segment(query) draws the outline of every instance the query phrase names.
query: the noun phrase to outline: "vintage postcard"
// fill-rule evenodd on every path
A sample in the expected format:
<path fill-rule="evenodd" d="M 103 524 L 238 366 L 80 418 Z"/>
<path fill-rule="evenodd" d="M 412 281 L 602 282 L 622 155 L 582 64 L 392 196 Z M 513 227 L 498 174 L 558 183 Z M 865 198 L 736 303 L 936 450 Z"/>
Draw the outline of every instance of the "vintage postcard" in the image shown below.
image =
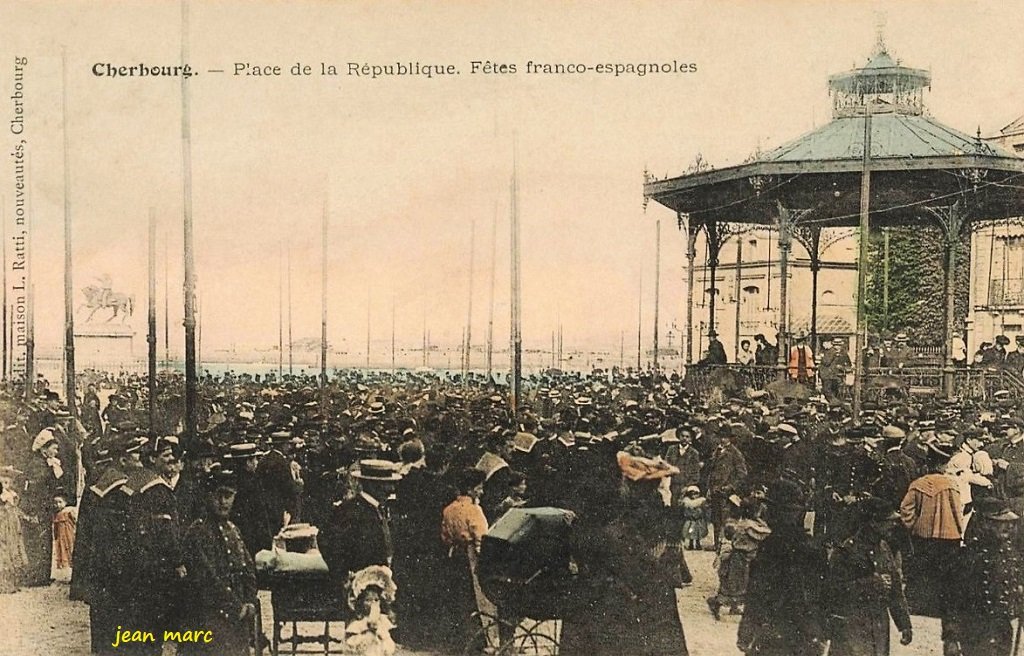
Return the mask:
<path fill-rule="evenodd" d="M 1024 222 L 1024 4 L 971 2 L 655 0 L 646 3 L 197 0 L 112 2 L 0 2 L 0 241 L 2 362 L 0 366 L 0 653 L 15 656 L 115 654 L 631 654 L 1017 654 L 1024 566 L 1016 546 L 1024 503 Z"/>

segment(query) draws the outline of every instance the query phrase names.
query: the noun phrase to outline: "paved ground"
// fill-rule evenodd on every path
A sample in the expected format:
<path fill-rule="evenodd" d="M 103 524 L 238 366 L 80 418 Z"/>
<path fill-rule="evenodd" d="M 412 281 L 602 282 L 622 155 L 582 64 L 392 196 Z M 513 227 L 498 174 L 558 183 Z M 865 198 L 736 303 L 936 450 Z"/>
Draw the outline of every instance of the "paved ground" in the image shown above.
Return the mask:
<path fill-rule="evenodd" d="M 0 628 L 4 632 L 0 641 L 0 653 L 4 656 L 88 656 L 89 637 L 87 607 L 80 603 L 67 600 L 67 583 L 55 582 L 50 587 L 26 589 L 11 595 L 0 595 Z M 704 599 L 714 592 L 717 582 L 711 563 L 714 556 L 708 552 L 686 552 L 695 579 L 694 584 L 679 591 L 680 611 L 691 655 L 738 654 L 735 645 L 736 628 L 740 617 L 724 614 L 718 623 L 709 614 Z M 915 641 L 910 647 L 901 647 L 894 631 L 892 642 L 894 656 L 941 654 L 938 622 L 932 619 L 915 617 Z M 266 613 L 271 605 L 267 599 L 263 604 Z M 269 634 L 269 613 L 264 622 Z M 412 652 L 402 651 L 401 656 L 413 656 Z"/>

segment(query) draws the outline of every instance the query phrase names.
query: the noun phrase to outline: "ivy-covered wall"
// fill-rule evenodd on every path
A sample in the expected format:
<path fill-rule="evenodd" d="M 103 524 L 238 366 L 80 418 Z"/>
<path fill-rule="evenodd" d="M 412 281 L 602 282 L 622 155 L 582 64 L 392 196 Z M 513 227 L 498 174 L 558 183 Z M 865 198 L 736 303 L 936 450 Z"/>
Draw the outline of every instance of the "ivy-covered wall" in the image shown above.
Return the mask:
<path fill-rule="evenodd" d="M 877 334 L 902 332 L 908 335 L 912 346 L 939 346 L 943 344 L 945 333 L 944 256 L 940 228 L 926 225 L 889 229 L 889 294 L 888 317 L 884 311 L 884 237 L 881 229 L 873 229 L 870 236 L 869 247 L 867 310 L 869 332 Z M 960 244 L 957 258 L 954 309 L 955 330 L 963 332 L 968 309 L 970 274 L 970 236 L 965 235 Z"/>

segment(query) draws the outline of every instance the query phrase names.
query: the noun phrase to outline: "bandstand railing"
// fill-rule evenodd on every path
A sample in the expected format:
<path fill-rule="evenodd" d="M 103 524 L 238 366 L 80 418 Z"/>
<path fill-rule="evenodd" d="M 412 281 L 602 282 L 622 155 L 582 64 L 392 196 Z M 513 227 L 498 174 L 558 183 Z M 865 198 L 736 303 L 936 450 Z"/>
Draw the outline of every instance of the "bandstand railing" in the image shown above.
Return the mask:
<path fill-rule="evenodd" d="M 692 395 L 705 399 L 717 392 L 733 393 L 748 388 L 761 390 L 779 379 L 780 371 L 777 366 L 724 364 L 710 365 L 693 365 L 687 370 L 686 381 L 687 389 Z M 907 366 L 898 368 L 872 367 L 866 370 L 864 378 L 864 394 L 866 399 L 878 400 L 893 396 L 943 396 L 944 367 L 934 366 Z M 965 367 L 953 371 L 953 395 L 955 399 L 982 401 L 992 399 L 997 390 L 1008 390 L 1013 398 L 1024 398 L 1024 378 L 1012 372 L 1000 369 Z"/>

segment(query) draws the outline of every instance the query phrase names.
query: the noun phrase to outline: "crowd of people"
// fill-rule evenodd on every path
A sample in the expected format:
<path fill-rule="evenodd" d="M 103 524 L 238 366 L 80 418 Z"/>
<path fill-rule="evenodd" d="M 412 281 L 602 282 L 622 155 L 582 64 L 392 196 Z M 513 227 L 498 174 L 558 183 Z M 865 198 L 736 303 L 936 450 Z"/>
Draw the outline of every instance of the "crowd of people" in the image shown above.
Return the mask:
<path fill-rule="evenodd" d="M 678 374 L 621 370 L 531 376 L 514 414 L 505 387 L 486 376 L 344 370 L 334 373 L 322 395 L 313 377 L 228 375 L 200 379 L 198 433 L 183 432 L 183 381 L 177 373 L 159 376 L 156 426 L 151 431 L 146 379 L 139 376 L 86 378 L 76 419 L 43 382 L 31 400 L 8 392 L 2 396 L 0 589 L 48 584 L 56 549 L 74 566 L 69 595 L 89 605 L 93 653 L 158 653 L 164 630 L 195 626 L 212 630 L 216 642 L 180 644 L 179 653 L 246 654 L 253 643 L 258 583 L 253 561 L 287 525 L 313 524 L 339 604 L 370 606 L 391 595 L 395 612 L 365 628 L 377 653 L 387 653 L 386 624 L 400 645 L 440 653 L 461 653 L 482 627 L 476 611 L 503 618 L 479 583 L 480 552 L 489 530 L 510 508 L 553 507 L 572 511 L 572 557 L 559 590 L 560 654 L 687 654 L 675 592 L 693 581 L 685 560 L 688 549 L 715 550 L 720 587 L 706 603 L 711 614 L 742 613 L 736 645 L 745 654 L 838 654 L 887 654 L 890 617 L 905 644 L 914 639 L 911 614 L 941 617 L 945 654 L 1010 654 L 1011 620 L 1021 613 L 1020 515 L 1024 512 L 1024 404 L 1004 390 L 983 403 L 925 398 L 865 403 L 860 415 L 825 393 L 793 400 L 755 389 L 709 402 L 694 394 Z M 379 596 L 346 601 L 354 580 L 377 579 L 383 567 L 393 576 L 397 594 L 386 583 L 362 585 Z M 156 643 L 114 642 L 119 626 L 154 632 Z M 479 649 L 495 649 L 495 640 L 484 630 Z"/>

